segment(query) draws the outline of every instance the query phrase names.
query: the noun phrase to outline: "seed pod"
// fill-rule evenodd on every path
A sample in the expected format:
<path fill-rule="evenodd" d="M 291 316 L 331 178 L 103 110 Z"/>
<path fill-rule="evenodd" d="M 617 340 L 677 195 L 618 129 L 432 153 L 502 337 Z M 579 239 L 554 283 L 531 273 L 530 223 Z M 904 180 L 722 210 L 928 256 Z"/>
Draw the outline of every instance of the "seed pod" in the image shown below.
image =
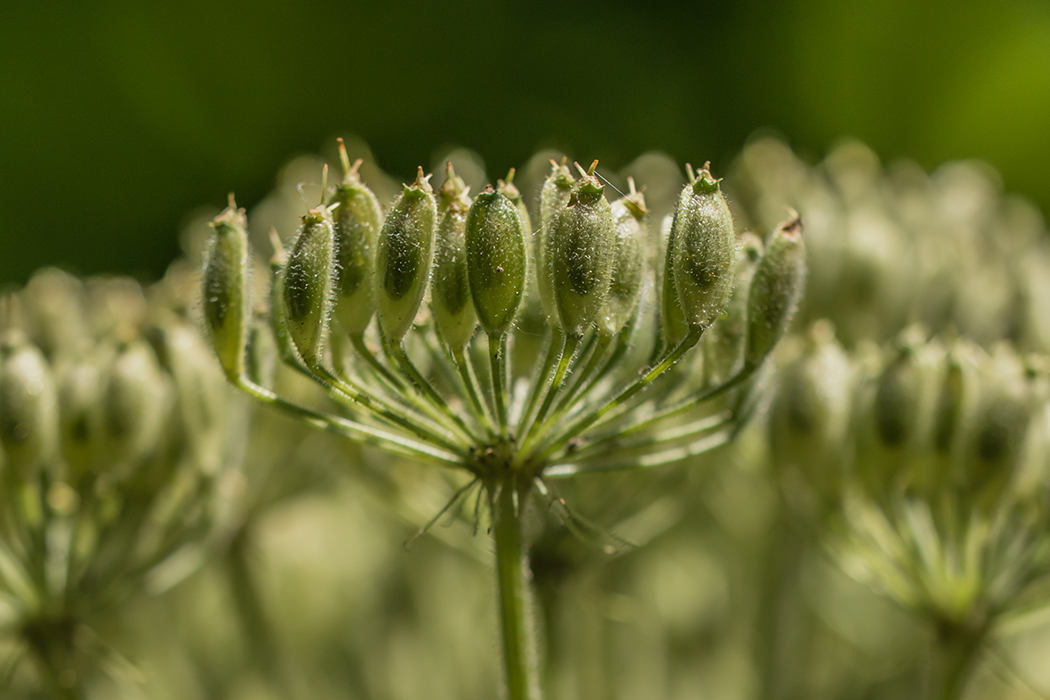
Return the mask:
<path fill-rule="evenodd" d="M 216 380 L 214 366 L 203 352 L 199 336 L 184 324 L 172 322 L 163 328 L 164 364 L 170 375 L 174 390 L 175 406 L 184 442 L 189 449 L 194 464 L 205 474 L 214 475 L 223 463 L 223 443 L 226 431 L 228 411 L 226 399 L 228 388 Z M 253 342 L 260 335 L 258 325 L 253 323 L 248 333 Z M 249 348 L 247 370 L 250 377 L 253 352 Z"/>
<path fill-rule="evenodd" d="M 661 303 L 660 312 L 661 327 L 664 345 L 668 349 L 673 349 L 688 335 L 688 324 L 679 300 L 673 272 L 675 247 L 674 245 L 676 212 L 675 216 L 666 217 L 662 225 L 661 234 L 664 249 L 663 264 L 660 274 Z"/>
<path fill-rule="evenodd" d="M 671 267 L 678 299 L 685 321 L 691 326 L 706 329 L 723 310 L 731 294 L 736 252 L 734 226 L 728 206 L 716 180 L 705 169 L 682 190 L 672 228 L 670 245 L 672 252 Z"/>
<path fill-rule="evenodd" d="M 644 220 L 647 214 L 643 194 L 635 191 L 633 180 L 629 180 L 631 193 L 610 206 L 613 219 L 615 245 L 612 274 L 607 297 L 598 318 L 598 325 L 601 331 L 608 334 L 615 334 L 621 331 L 636 309 L 642 290 L 645 272 L 647 231 Z"/>
<path fill-rule="evenodd" d="M 284 248 L 276 231 L 271 228 L 270 233 L 271 242 L 275 251 L 270 264 L 271 269 L 270 306 L 270 323 L 279 357 L 285 364 L 296 364 L 299 360 L 298 354 L 292 342 L 288 326 L 285 299 L 286 273 L 288 254 Z"/>
<path fill-rule="evenodd" d="M 243 209 L 237 209 L 231 194 L 229 206 L 210 223 L 215 233 L 206 252 L 203 276 L 203 307 L 205 324 L 221 366 L 230 379 L 236 381 L 242 376 L 244 368 L 244 353 L 250 305 L 250 254 L 245 213 Z"/>
<path fill-rule="evenodd" d="M 363 333 L 376 309 L 375 293 L 373 281 L 377 240 L 382 221 L 382 211 L 374 193 L 359 179 L 358 168 L 362 161 L 358 160 L 351 166 L 344 146 L 340 138 L 340 153 L 344 170 L 344 181 L 336 187 L 328 202 L 330 208 L 335 204 L 339 205 L 333 212 L 335 236 L 336 264 L 334 317 L 344 332 L 354 336 Z"/>
<path fill-rule="evenodd" d="M 33 343 L 53 362 L 62 354 L 76 355 L 91 341 L 84 305 L 85 290 L 81 280 L 56 268 L 46 268 L 35 273 L 27 284 L 21 296 L 27 313 L 28 329 Z"/>
<path fill-rule="evenodd" d="M 478 195 L 468 213 L 465 237 L 466 242 L 468 278 L 473 304 L 482 328 L 491 336 L 501 335 L 507 331 L 521 302 L 526 276 L 526 243 L 517 208 L 507 196 L 490 189 Z"/>
<path fill-rule="evenodd" d="M 146 342 L 137 340 L 119 350 L 110 368 L 103 397 L 102 414 L 103 430 L 110 458 L 128 468 L 135 466 L 159 447 L 168 416 L 170 391 L 168 379 L 161 370 L 154 352 Z"/>
<path fill-rule="evenodd" d="M 1033 403 L 1017 358 L 1010 353 L 996 357 L 982 374 L 980 398 L 971 427 L 967 434 L 961 477 L 958 484 L 964 497 L 971 498 L 980 509 L 988 510 L 996 506 L 1003 491 L 1013 478 L 1033 412 Z"/>
<path fill-rule="evenodd" d="M 769 417 L 769 434 L 771 450 L 777 468 L 797 470 L 826 507 L 835 502 L 842 479 L 843 450 L 850 422 L 851 384 L 852 374 L 848 356 L 835 339 L 831 325 L 825 321 L 818 321 L 809 331 L 805 348 L 800 356 L 778 373 L 778 382 Z"/>
<path fill-rule="evenodd" d="M 247 353 L 246 372 L 249 379 L 254 383 L 260 386 L 269 388 L 273 387 L 277 367 L 278 351 L 273 334 L 265 325 L 255 321 L 250 327 Z"/>
<path fill-rule="evenodd" d="M 780 224 L 774 233 L 753 277 L 748 297 L 747 328 L 747 340 L 745 352 L 745 363 L 749 366 L 756 366 L 762 362 L 786 331 L 793 317 L 804 289 L 806 270 L 806 252 L 802 234 L 802 223 L 800 217 L 796 214 Z"/>
<path fill-rule="evenodd" d="M 573 187 L 568 205 L 552 217 L 547 248 L 555 303 L 562 328 L 570 335 L 581 336 L 589 325 L 595 321 L 607 295 L 612 271 L 613 254 L 615 245 L 611 207 L 604 197 L 604 187 L 594 175 L 595 161 L 591 167 Z"/>
<path fill-rule="evenodd" d="M 102 393 L 102 376 L 98 364 L 91 360 L 80 360 L 61 371 L 58 390 L 62 455 L 70 470 L 71 482 L 75 484 L 81 477 L 90 473 L 98 467 L 101 454 L 101 417 L 98 410 Z"/>
<path fill-rule="evenodd" d="M 555 214 L 568 205 L 574 183 L 574 179 L 564 160 L 560 165 L 551 160 L 552 170 L 542 185 L 539 205 L 540 227 L 534 231 L 532 239 L 538 289 L 542 306 L 552 326 L 560 329 L 560 320 L 554 298 L 550 265 L 547 253 L 551 222 Z"/>
<path fill-rule="evenodd" d="M 387 216 L 380 233 L 378 245 L 376 278 L 379 322 L 383 331 L 390 341 L 399 342 L 411 327 L 425 292 L 432 264 L 435 233 L 436 204 L 432 189 L 421 167 L 414 185 L 406 185 Z"/>
<path fill-rule="evenodd" d="M 751 283 L 761 257 L 763 248 L 761 240 L 753 234 L 745 233 L 741 238 L 733 290 L 725 311 L 715 322 L 704 336 L 704 366 L 705 384 L 712 385 L 727 380 L 740 369 L 742 363 L 746 336 L 748 299 Z"/>
<path fill-rule="evenodd" d="M 334 223 L 328 210 L 322 206 L 312 210 L 302 218 L 302 226 L 293 246 L 284 270 L 284 308 L 289 336 L 302 359 L 309 365 L 319 360 L 332 307 L 335 274 L 334 255 Z"/>
<path fill-rule="evenodd" d="M 857 455 L 857 469 L 870 495 L 881 498 L 894 489 L 917 486 L 923 489 L 927 468 L 923 462 L 938 391 L 937 376 L 925 339 L 925 331 L 914 325 L 899 334 L 897 351 L 868 388 L 868 396 L 862 402 L 863 412 L 858 424 L 862 430 Z"/>
<path fill-rule="evenodd" d="M 18 332 L 9 332 L 0 342 L 0 442 L 6 454 L 6 466 L 25 479 L 54 457 L 57 438 L 58 411 L 56 391 L 51 369 L 41 352 Z"/>
<path fill-rule="evenodd" d="M 453 171 L 450 163 L 448 177 L 439 194 L 441 214 L 435 237 L 434 264 L 431 285 L 431 306 L 436 326 L 447 345 L 456 350 L 463 348 L 469 341 L 477 324 L 477 318 L 471 298 L 468 278 L 465 236 L 467 217 L 471 204 L 465 184 Z"/>
<path fill-rule="evenodd" d="M 524 240 L 526 241 L 525 252 L 528 271 L 532 269 L 534 252 L 532 223 L 528 210 L 521 193 L 513 181 L 516 173 L 515 168 L 510 168 L 505 180 L 498 180 L 497 192 L 507 196 L 517 209 L 523 233 Z"/>

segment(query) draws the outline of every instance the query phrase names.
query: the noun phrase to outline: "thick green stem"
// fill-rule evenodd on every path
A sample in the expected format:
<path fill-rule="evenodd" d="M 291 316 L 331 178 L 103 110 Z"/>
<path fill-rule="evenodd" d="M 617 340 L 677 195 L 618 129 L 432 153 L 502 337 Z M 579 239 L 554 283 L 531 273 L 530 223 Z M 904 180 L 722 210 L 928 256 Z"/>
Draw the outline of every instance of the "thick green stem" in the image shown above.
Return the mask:
<path fill-rule="evenodd" d="M 74 640 L 77 624 L 72 618 L 61 616 L 30 621 L 23 629 L 23 636 L 36 661 L 43 680 L 49 687 L 53 697 L 63 700 L 83 700 L 85 694 L 80 678 L 75 669 L 74 659 L 75 653 Z"/>
<path fill-rule="evenodd" d="M 962 697 L 973 671 L 987 634 L 988 627 L 987 623 L 975 625 L 943 622 L 937 624 L 935 645 L 931 661 L 927 697 L 931 700 L 957 700 Z"/>
<path fill-rule="evenodd" d="M 538 672 L 534 622 L 531 616 L 531 595 L 529 589 L 529 571 L 522 538 L 522 510 L 524 509 L 527 487 L 519 488 L 512 476 L 490 489 L 492 508 L 502 640 L 509 700 L 540 700 L 541 696 Z"/>

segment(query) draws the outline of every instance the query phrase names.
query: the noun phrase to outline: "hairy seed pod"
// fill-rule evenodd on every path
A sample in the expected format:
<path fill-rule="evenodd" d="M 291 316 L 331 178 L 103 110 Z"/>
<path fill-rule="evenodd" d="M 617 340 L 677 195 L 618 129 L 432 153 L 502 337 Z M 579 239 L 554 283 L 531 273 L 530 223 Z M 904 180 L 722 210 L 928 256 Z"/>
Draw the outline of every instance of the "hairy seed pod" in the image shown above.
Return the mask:
<path fill-rule="evenodd" d="M 250 258 L 245 210 L 236 208 L 231 194 L 229 206 L 210 223 L 214 232 L 205 255 L 203 278 L 203 313 L 207 330 L 221 366 L 228 377 L 235 381 L 243 375 L 247 325 L 251 301 Z"/>
<path fill-rule="evenodd" d="M 823 506 L 828 506 L 836 502 L 843 475 L 841 467 L 843 450 L 849 427 L 852 390 L 849 358 L 835 339 L 830 322 L 818 321 L 810 330 L 802 354 L 779 373 L 776 391 L 769 413 L 769 432 L 771 451 L 779 470 L 795 470 L 803 477 L 811 490 L 818 495 Z"/>
<path fill-rule="evenodd" d="M 324 207 L 317 207 L 302 217 L 302 226 L 293 246 L 284 270 L 284 311 L 289 335 L 300 356 L 308 365 L 319 360 L 332 307 L 335 271 L 334 258 L 334 223 L 328 210 Z"/>
<path fill-rule="evenodd" d="M 793 317 L 804 289 L 806 272 L 806 252 L 802 234 L 802 222 L 797 214 L 777 227 L 753 276 L 748 297 L 747 334 L 745 361 L 748 366 L 756 366 L 763 361 L 786 331 Z"/>
<path fill-rule="evenodd" d="M 270 324 L 278 354 L 282 362 L 289 364 L 295 364 L 298 360 L 298 353 L 292 342 L 288 326 L 285 302 L 286 273 L 288 254 L 281 243 L 276 231 L 271 229 L 270 233 L 271 241 L 275 251 L 270 263 L 271 271 L 270 302 Z"/>
<path fill-rule="evenodd" d="M 465 236 L 466 242 L 468 279 L 474 308 L 482 328 L 491 336 L 499 336 L 507 331 L 517 311 L 523 295 L 527 269 L 524 232 L 517 208 L 507 196 L 490 189 L 478 195 L 469 210 Z"/>
<path fill-rule="evenodd" d="M 51 369 L 42 353 L 18 332 L 10 332 L 0 342 L 0 442 L 6 455 L 6 466 L 24 479 L 53 459 L 57 440 L 58 410 L 56 391 Z"/>
<path fill-rule="evenodd" d="M 153 349 L 144 341 L 139 340 L 130 343 L 117 352 L 110 367 L 103 395 L 102 414 L 103 431 L 110 458 L 129 469 L 158 448 L 168 416 L 170 391 L 168 378 L 162 372 Z"/>
<path fill-rule="evenodd" d="M 551 222 L 555 214 L 568 205 L 574 183 L 574 178 L 565 163 L 559 164 L 551 160 L 552 170 L 542 185 L 539 204 L 540 226 L 533 233 L 533 250 L 537 279 L 537 284 L 542 305 L 550 323 L 555 327 L 560 327 L 560 320 L 554 298 L 550 265 L 547 254 Z"/>
<path fill-rule="evenodd" d="M 697 178 L 685 186 L 679 199 L 671 234 L 672 264 L 674 283 L 684 318 L 689 325 L 706 329 L 723 310 L 731 294 L 736 253 L 734 225 L 728 206 L 716 180 L 704 168 Z"/>
<path fill-rule="evenodd" d="M 661 297 L 660 318 L 665 348 L 673 349 L 687 336 L 689 327 L 679 300 L 674 277 L 674 256 L 675 250 L 674 241 L 676 228 L 674 223 L 677 213 L 673 216 L 666 217 L 661 228 L 662 247 L 664 251 L 663 262 L 659 283 Z"/>
<path fill-rule="evenodd" d="M 255 322 L 249 327 L 249 336 L 247 352 L 246 372 L 249 380 L 260 386 L 268 388 L 273 387 L 279 353 L 276 344 L 274 334 L 263 323 Z"/>
<path fill-rule="evenodd" d="M 607 295 L 612 271 L 613 254 L 615 245 L 611 207 L 604 197 L 604 187 L 592 173 L 596 164 L 574 185 L 568 205 L 552 216 L 547 247 L 554 299 L 562 327 L 567 334 L 581 336 L 589 325 L 595 321 Z"/>
<path fill-rule="evenodd" d="M 379 322 L 383 331 L 390 341 L 399 342 L 411 327 L 424 295 L 432 264 L 436 221 L 436 204 L 432 189 L 420 168 L 415 184 L 406 186 L 388 214 L 381 230 L 378 245 L 376 278 Z"/>
<path fill-rule="evenodd" d="M 645 273 L 647 233 L 645 223 L 647 212 L 643 195 L 633 191 L 633 181 L 631 181 L 632 193 L 612 204 L 611 211 L 613 220 L 615 245 L 610 285 L 605 301 L 597 320 L 601 331 L 608 334 L 615 334 L 620 332 L 634 313 L 641 295 Z"/>
<path fill-rule="evenodd" d="M 763 252 L 762 241 L 753 233 L 744 233 L 740 240 L 733 290 L 725 310 L 704 335 L 703 341 L 704 363 L 703 367 L 705 384 L 712 385 L 725 381 L 740 369 L 743 359 L 747 322 L 748 298 L 751 282 Z"/>
<path fill-rule="evenodd" d="M 350 166 L 344 145 L 340 139 L 340 151 L 345 172 L 343 182 L 337 185 L 328 203 L 329 207 L 338 204 L 333 213 L 335 236 L 336 264 L 334 316 L 344 332 L 354 336 L 363 333 L 376 309 L 375 293 L 373 281 L 377 240 L 383 217 L 381 208 L 374 194 L 360 179 L 357 170 L 361 160 Z"/>
<path fill-rule="evenodd" d="M 514 168 L 511 168 L 505 180 L 498 181 L 497 191 L 507 197 L 513 203 L 517 210 L 523 233 L 524 240 L 526 241 L 525 250 L 527 265 L 527 275 L 531 273 L 534 255 L 533 230 L 530 216 L 526 205 L 520 191 L 513 181 L 516 172 Z"/>
<path fill-rule="evenodd" d="M 101 417 L 98 410 L 102 391 L 102 374 L 97 362 L 85 359 L 68 366 L 61 371 L 58 388 L 61 440 L 63 458 L 70 470 L 71 481 L 75 484 L 80 478 L 91 473 L 98 468 L 101 454 Z"/>
<path fill-rule="evenodd" d="M 461 178 L 455 175 L 449 163 L 449 175 L 439 193 L 439 208 L 441 212 L 435 237 L 434 262 L 431 285 L 431 306 L 436 326 L 447 345 L 456 350 L 463 348 L 469 342 L 477 323 L 468 280 L 466 243 L 465 239 L 467 219 L 471 204 L 466 187 Z"/>

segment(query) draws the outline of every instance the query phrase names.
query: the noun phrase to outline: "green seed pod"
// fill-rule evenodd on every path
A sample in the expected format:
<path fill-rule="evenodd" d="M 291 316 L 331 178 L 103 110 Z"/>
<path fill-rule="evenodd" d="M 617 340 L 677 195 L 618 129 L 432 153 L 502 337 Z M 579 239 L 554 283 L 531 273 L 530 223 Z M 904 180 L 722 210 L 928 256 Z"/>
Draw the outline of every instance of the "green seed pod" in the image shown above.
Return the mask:
<path fill-rule="evenodd" d="M 286 272 L 288 256 L 275 230 L 271 228 L 270 233 L 271 242 L 275 251 L 271 260 L 270 315 L 270 323 L 280 359 L 287 364 L 296 364 L 299 360 L 298 354 L 292 342 L 288 326 L 285 302 Z"/>
<path fill-rule="evenodd" d="M 1014 476 L 1033 412 L 1033 403 L 1019 363 L 1011 352 L 994 358 L 981 377 L 981 393 L 972 424 L 967 432 L 962 471 L 958 486 L 964 497 L 972 499 L 979 509 L 990 510 L 997 505 L 1001 495 Z"/>
<path fill-rule="evenodd" d="M 608 334 L 615 334 L 621 331 L 635 311 L 642 292 L 645 270 L 647 233 L 645 223 L 647 212 L 643 195 L 634 191 L 634 180 L 629 180 L 631 190 L 629 195 L 615 202 L 611 207 L 613 220 L 615 244 L 612 274 L 607 297 L 597 320 L 601 331 Z"/>
<path fill-rule="evenodd" d="M 664 344 L 667 349 L 674 349 L 688 334 L 688 324 L 679 300 L 673 272 L 675 247 L 674 245 L 676 212 L 675 216 L 665 219 L 666 226 L 662 226 L 661 233 L 663 244 L 664 253 L 660 280 L 661 298 L 660 315 Z"/>
<path fill-rule="evenodd" d="M 70 469 L 71 482 L 75 484 L 80 478 L 98 469 L 101 452 L 101 417 L 98 410 L 102 394 L 102 374 L 97 363 L 91 360 L 81 360 L 65 368 L 61 373 L 58 390 L 62 452 L 64 460 Z"/>
<path fill-rule="evenodd" d="M 421 167 L 414 185 L 406 185 L 387 216 L 379 235 L 376 278 L 379 322 L 384 333 L 391 342 L 399 342 L 412 326 L 425 292 L 432 265 L 436 217 L 436 204 L 432 189 Z"/>
<path fill-rule="evenodd" d="M 194 464 L 204 473 L 210 475 L 217 473 L 223 461 L 223 443 L 225 439 L 228 413 L 226 399 L 228 387 L 217 381 L 216 372 L 203 350 L 199 336 L 184 324 L 172 322 L 163 328 L 163 345 L 165 364 L 174 387 L 175 409 L 182 432 L 183 442 L 189 449 Z M 257 323 L 253 325 L 249 333 L 252 339 L 259 335 Z M 252 352 L 247 353 L 250 363 Z"/>
<path fill-rule="evenodd" d="M 471 204 L 465 184 L 453 171 L 450 163 L 448 177 L 439 194 L 439 207 L 441 211 L 435 238 L 434 266 L 432 271 L 431 306 L 436 326 L 447 345 L 456 350 L 463 348 L 469 341 L 477 324 L 477 318 L 471 298 L 468 278 L 465 236 L 468 214 Z"/>
<path fill-rule="evenodd" d="M 27 315 L 29 331 L 33 343 L 53 362 L 62 354 L 74 356 L 81 352 L 91 341 L 84 304 L 85 292 L 83 283 L 75 277 L 56 268 L 46 268 L 35 273 L 29 281 L 21 295 Z"/>
<path fill-rule="evenodd" d="M 785 333 L 793 317 L 804 289 L 806 270 L 806 252 L 802 234 L 802 222 L 797 214 L 777 227 L 752 279 L 748 296 L 747 329 L 747 339 L 745 351 L 745 364 L 753 367 L 761 363 Z"/>
<path fill-rule="evenodd" d="M 534 231 L 532 240 L 538 288 L 542 306 L 552 326 L 560 329 L 560 320 L 554 298 L 551 270 L 547 254 L 551 222 L 555 214 L 567 206 L 571 197 L 574 179 L 564 161 L 560 164 L 551 160 L 552 171 L 542 185 L 539 204 L 540 227 Z"/>
<path fill-rule="evenodd" d="M 169 381 L 161 369 L 153 349 L 144 341 L 138 340 L 128 344 L 118 351 L 110 367 L 103 396 L 102 415 L 103 432 L 107 445 L 107 452 L 112 460 L 130 469 L 159 448 L 169 413 L 170 394 Z"/>
<path fill-rule="evenodd" d="M 0 342 L 0 442 L 6 454 L 6 466 L 19 476 L 25 478 L 54 458 L 57 441 L 58 411 L 56 389 L 51 369 L 42 353 L 18 332 L 9 332 Z"/>
<path fill-rule="evenodd" d="M 329 207 L 335 204 L 339 205 L 333 212 L 335 233 L 336 267 L 334 317 L 347 334 L 356 335 L 363 333 L 376 309 L 373 281 L 377 240 L 383 217 L 379 203 L 372 191 L 359 179 L 358 168 L 362 161 L 358 160 L 351 166 L 344 146 L 340 138 L 340 153 L 345 175 L 342 183 L 338 185 L 329 200 Z"/>
<path fill-rule="evenodd" d="M 293 246 L 284 270 L 284 310 L 289 335 L 299 354 L 308 365 L 319 361 L 332 308 L 335 272 L 334 258 L 335 250 L 334 225 L 330 212 L 323 206 L 312 210 L 302 218 L 302 226 Z"/>
<path fill-rule="evenodd" d="M 523 295 L 527 269 L 525 246 L 526 242 L 517 208 L 507 196 L 490 189 L 479 195 L 471 206 L 468 215 L 465 234 L 468 278 L 473 304 L 482 328 L 491 336 L 501 335 L 507 331 L 517 311 Z"/>
<path fill-rule="evenodd" d="M 752 233 L 745 233 L 741 238 L 733 290 L 725 311 L 705 334 L 703 343 L 705 384 L 712 385 L 728 380 L 742 365 L 746 335 L 749 288 L 763 252 L 762 241 Z"/>
<path fill-rule="evenodd" d="M 508 197 L 515 206 L 518 212 L 522 227 L 526 240 L 531 241 L 532 235 L 532 229 L 531 218 L 521 193 L 513 181 L 515 174 L 515 169 L 511 168 L 505 180 L 498 181 L 497 191 Z M 527 254 L 530 258 L 532 251 L 528 250 L 529 246 L 526 246 L 527 250 Z"/>
<path fill-rule="evenodd" d="M 872 496 L 881 498 L 894 489 L 923 487 L 928 466 L 925 462 L 937 397 L 940 360 L 925 342 L 925 331 L 916 325 L 903 331 L 897 341 L 898 349 L 868 389 L 867 399 L 862 400 L 863 414 L 858 424 L 862 431 L 857 457 L 857 470 Z"/>
<path fill-rule="evenodd" d="M 670 245 L 672 250 L 671 267 L 676 290 L 685 321 L 690 325 L 706 329 L 723 310 L 731 294 L 736 253 L 734 225 L 728 206 L 716 180 L 705 169 L 683 189 L 679 199 L 672 229 Z"/>
<path fill-rule="evenodd" d="M 263 323 L 255 322 L 250 326 L 247 353 L 246 372 L 249 380 L 260 386 L 268 388 L 273 387 L 277 367 L 278 351 L 273 334 Z"/>
<path fill-rule="evenodd" d="M 237 209 L 231 194 L 229 206 L 210 223 L 214 232 L 205 255 L 203 278 L 203 309 L 206 328 L 223 370 L 231 380 L 237 381 L 244 372 L 244 354 L 250 305 L 250 254 L 245 213 L 243 209 Z"/>
<path fill-rule="evenodd" d="M 551 221 L 547 248 L 554 299 L 562 327 L 567 334 L 581 336 L 589 325 L 595 321 L 607 295 L 611 276 L 615 245 L 611 207 L 604 197 L 604 187 L 594 175 L 595 163 L 574 186 L 568 205 L 555 213 Z"/>
<path fill-rule="evenodd" d="M 521 193 L 513 181 L 516 173 L 515 169 L 511 168 L 508 173 L 506 179 L 498 181 L 497 192 L 507 196 L 516 207 L 521 224 L 524 238 L 526 242 L 525 252 L 529 271 L 533 264 L 534 247 L 533 240 L 533 232 L 530 215 Z"/>
<path fill-rule="evenodd" d="M 852 373 L 848 356 L 835 339 L 832 327 L 827 321 L 817 321 L 809 331 L 806 346 L 801 355 L 778 373 L 778 382 L 769 417 L 769 440 L 775 465 L 780 471 L 793 470 L 802 476 L 810 489 L 819 497 L 821 507 L 829 507 L 838 500 L 843 475 L 842 466 L 845 460 L 843 452 L 849 426 L 852 394 Z"/>

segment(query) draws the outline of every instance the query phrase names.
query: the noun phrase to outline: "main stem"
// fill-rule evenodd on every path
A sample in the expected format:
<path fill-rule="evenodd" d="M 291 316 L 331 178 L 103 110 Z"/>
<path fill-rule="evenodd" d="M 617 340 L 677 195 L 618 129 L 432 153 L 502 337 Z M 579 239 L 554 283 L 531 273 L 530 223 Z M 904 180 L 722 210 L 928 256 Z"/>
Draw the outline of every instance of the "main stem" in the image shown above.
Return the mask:
<path fill-rule="evenodd" d="M 534 622 L 531 617 L 531 597 L 529 589 L 529 572 L 522 539 L 522 517 L 527 489 L 518 487 L 514 475 L 509 475 L 502 483 L 490 487 L 503 650 L 509 700 L 541 700 L 536 653 Z"/>
<path fill-rule="evenodd" d="M 937 623 L 936 628 L 936 636 L 934 653 L 930 669 L 928 696 L 929 700 L 957 700 L 962 697 L 972 673 L 987 634 L 988 626 L 987 622 L 977 625 L 954 623 Z"/>

